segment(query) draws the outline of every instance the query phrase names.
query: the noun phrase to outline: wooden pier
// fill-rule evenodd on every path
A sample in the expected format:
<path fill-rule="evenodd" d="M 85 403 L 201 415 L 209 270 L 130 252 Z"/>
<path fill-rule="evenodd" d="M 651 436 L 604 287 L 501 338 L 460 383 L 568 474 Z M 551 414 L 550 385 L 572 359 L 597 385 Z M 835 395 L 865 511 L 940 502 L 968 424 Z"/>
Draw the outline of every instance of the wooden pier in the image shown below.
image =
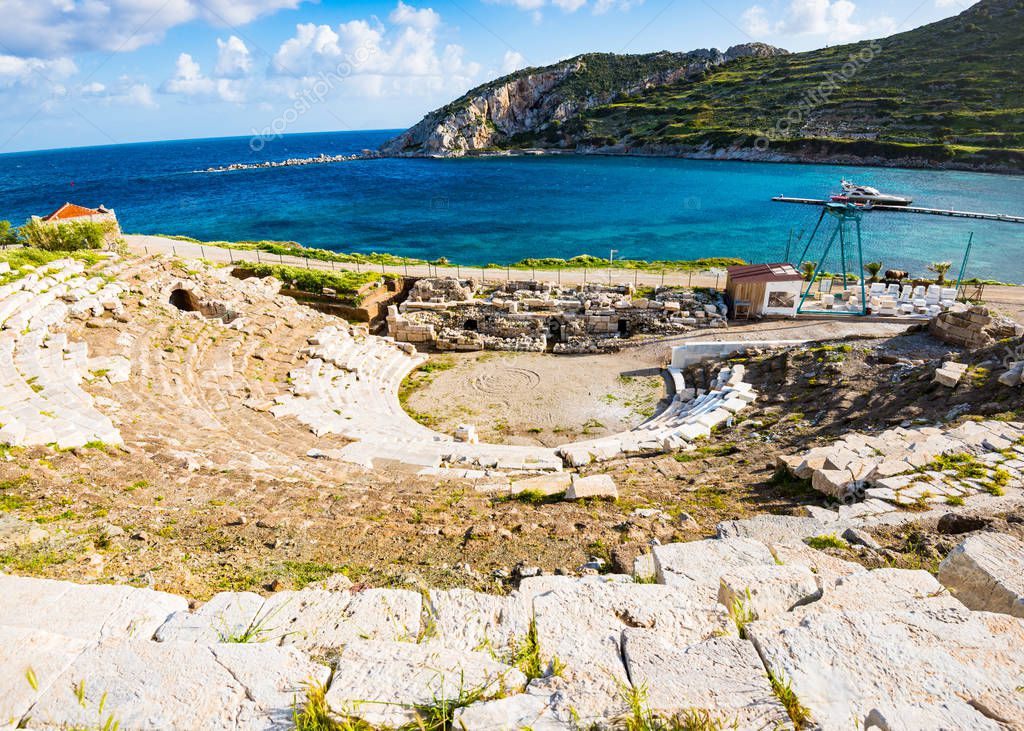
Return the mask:
<path fill-rule="evenodd" d="M 904 212 L 921 214 L 995 221 L 1024 224 L 1024 216 L 965 211 L 960 211 L 949 209 L 939 209 L 907 206 L 880 205 L 877 204 L 860 209 L 866 211 L 881 211 Z M 794 203 L 812 205 L 824 205 L 832 201 L 828 200 L 781 196 L 772 197 L 773 202 Z"/>

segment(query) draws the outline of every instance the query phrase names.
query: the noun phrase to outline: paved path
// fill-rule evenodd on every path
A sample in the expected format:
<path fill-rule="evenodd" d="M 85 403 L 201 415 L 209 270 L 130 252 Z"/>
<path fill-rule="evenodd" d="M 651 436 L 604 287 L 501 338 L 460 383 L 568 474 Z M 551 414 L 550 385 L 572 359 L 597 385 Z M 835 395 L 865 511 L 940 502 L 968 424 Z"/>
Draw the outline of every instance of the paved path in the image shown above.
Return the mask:
<path fill-rule="evenodd" d="M 450 276 L 479 278 L 485 281 L 504 281 L 508 279 L 530 279 L 576 284 L 591 282 L 657 286 L 663 284 L 686 286 L 725 287 L 725 269 L 707 272 L 647 271 L 620 269 L 591 269 L 568 268 L 559 270 L 489 269 L 476 267 L 421 265 L 404 265 L 396 266 L 357 264 L 341 264 L 294 256 L 280 256 L 263 252 L 237 250 L 176 240 L 158 236 L 138 235 L 125 235 L 125 239 L 131 249 L 143 253 L 163 252 L 186 257 L 200 257 L 217 262 L 259 261 L 266 263 L 277 263 L 325 270 L 336 269 L 378 270 L 382 272 L 412 276 Z"/>

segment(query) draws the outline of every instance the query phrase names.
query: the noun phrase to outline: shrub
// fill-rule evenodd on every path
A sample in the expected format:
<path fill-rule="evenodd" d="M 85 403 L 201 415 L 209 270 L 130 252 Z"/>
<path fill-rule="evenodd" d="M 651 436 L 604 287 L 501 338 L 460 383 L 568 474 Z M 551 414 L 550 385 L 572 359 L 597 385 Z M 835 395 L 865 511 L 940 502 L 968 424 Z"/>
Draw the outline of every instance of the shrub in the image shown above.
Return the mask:
<path fill-rule="evenodd" d="M 260 277 L 271 276 L 298 290 L 315 294 L 322 294 L 324 288 L 332 288 L 340 297 L 356 302 L 359 290 L 367 284 L 378 281 L 382 275 L 376 272 L 366 272 L 358 273 L 350 271 L 329 272 L 272 264 L 256 264 L 246 261 L 244 269 Z"/>
<path fill-rule="evenodd" d="M 115 231 L 115 224 L 111 222 L 85 222 L 77 221 L 53 225 L 44 224 L 38 221 L 30 221 L 18 231 L 28 246 L 47 251 L 68 252 L 101 249 L 105 244 L 107 235 Z"/>
<path fill-rule="evenodd" d="M 17 232 L 12 226 L 9 220 L 0 220 L 0 247 L 5 247 L 17 244 L 19 240 Z"/>

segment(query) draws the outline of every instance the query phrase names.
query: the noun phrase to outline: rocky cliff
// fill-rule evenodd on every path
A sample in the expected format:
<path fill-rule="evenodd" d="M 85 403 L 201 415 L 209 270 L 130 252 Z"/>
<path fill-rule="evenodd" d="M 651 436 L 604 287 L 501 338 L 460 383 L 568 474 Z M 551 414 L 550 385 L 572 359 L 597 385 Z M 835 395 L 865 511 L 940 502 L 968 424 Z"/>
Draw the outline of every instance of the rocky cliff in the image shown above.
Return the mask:
<path fill-rule="evenodd" d="M 788 52 L 765 44 L 753 43 L 734 46 L 725 51 L 702 49 L 686 53 L 661 53 L 636 56 L 609 54 L 585 54 L 548 67 L 521 71 L 476 88 L 454 102 L 429 114 L 419 123 L 381 148 L 382 153 L 392 155 L 460 156 L 514 144 L 517 138 L 548 134 L 553 142 L 563 125 L 587 110 L 657 87 L 703 76 L 711 69 L 739 58 L 777 56 Z"/>

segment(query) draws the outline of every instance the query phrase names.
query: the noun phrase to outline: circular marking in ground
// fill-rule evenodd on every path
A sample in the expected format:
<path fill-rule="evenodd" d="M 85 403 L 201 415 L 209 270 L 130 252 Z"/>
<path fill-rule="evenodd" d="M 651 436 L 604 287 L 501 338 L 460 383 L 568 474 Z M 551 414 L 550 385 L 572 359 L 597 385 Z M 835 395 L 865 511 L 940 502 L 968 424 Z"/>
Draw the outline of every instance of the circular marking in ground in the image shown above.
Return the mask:
<path fill-rule="evenodd" d="M 540 377 L 538 373 L 530 369 L 502 366 L 498 366 L 475 377 L 471 383 L 472 388 L 483 393 L 493 395 L 506 396 L 512 393 L 520 393 L 536 388 L 540 382 Z"/>

